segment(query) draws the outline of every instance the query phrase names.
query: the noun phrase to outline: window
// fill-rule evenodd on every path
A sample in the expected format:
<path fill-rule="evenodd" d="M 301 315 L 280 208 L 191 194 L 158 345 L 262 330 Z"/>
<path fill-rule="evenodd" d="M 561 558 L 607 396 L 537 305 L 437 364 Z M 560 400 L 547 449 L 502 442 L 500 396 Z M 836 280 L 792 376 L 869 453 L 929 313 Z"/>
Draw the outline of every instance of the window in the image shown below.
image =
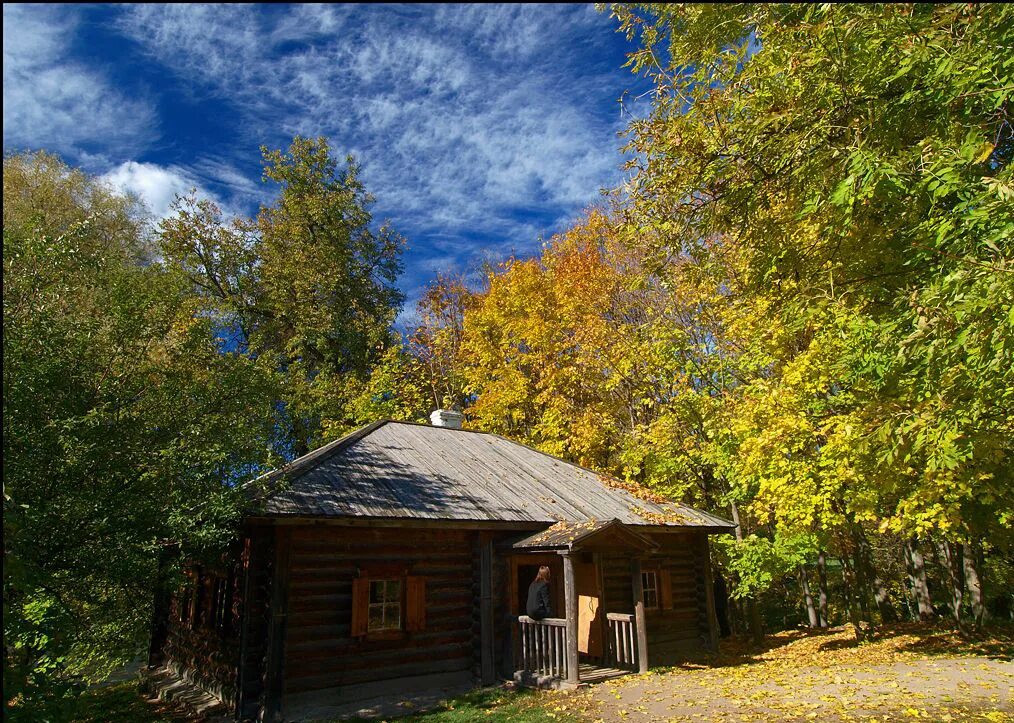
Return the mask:
<path fill-rule="evenodd" d="M 210 572 L 199 567 L 195 567 L 186 571 L 186 584 L 173 595 L 177 618 L 182 625 L 193 630 L 203 628 L 215 631 L 225 638 L 233 633 L 233 605 L 235 593 L 235 569 L 231 569 L 224 573 Z"/>
<path fill-rule="evenodd" d="M 381 571 L 365 570 L 361 576 L 352 580 L 351 636 L 355 638 L 369 638 L 386 639 L 425 629 L 426 585 L 423 577 L 394 573 L 389 569 Z"/>
<path fill-rule="evenodd" d="M 657 609 L 660 607 L 659 602 L 659 593 L 658 578 L 657 571 L 642 571 L 642 593 L 644 604 L 646 609 Z"/>
<path fill-rule="evenodd" d="M 399 630 L 401 626 L 402 598 L 402 586 L 400 580 L 370 580 L 369 598 L 368 631 L 393 630 Z"/>

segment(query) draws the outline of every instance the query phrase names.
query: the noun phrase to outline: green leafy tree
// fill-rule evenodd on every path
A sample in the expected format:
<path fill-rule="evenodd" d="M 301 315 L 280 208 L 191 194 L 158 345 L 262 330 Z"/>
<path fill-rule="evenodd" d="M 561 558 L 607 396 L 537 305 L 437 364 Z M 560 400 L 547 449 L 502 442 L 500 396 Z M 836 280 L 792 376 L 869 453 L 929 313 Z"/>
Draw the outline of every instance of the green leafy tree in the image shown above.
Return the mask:
<path fill-rule="evenodd" d="M 145 233 L 146 217 L 136 201 L 113 193 L 96 180 L 42 153 L 4 159 L 4 335 L 4 688 L 7 715 L 32 720 L 64 717 L 59 708 L 77 681 L 94 679 L 138 653 L 146 636 L 159 552 L 173 547 L 189 555 L 211 554 L 230 533 L 239 504 L 231 484 L 272 460 L 267 451 L 273 434 L 269 374 L 242 354 L 222 353 L 215 324 L 200 314 L 187 280 L 154 260 Z"/>
<path fill-rule="evenodd" d="M 265 164 L 264 179 L 278 188 L 277 200 L 261 208 L 258 218 L 225 220 L 215 204 L 189 196 L 177 200 L 175 215 L 161 223 L 160 247 L 169 264 L 187 275 L 223 328 L 232 330 L 237 349 L 273 368 L 278 376 L 279 419 L 294 453 L 301 454 L 362 421 L 355 399 L 374 368 L 396 341 L 391 329 L 403 297 L 394 285 L 401 266 L 403 239 L 385 225 L 375 232 L 369 209 L 373 201 L 359 178 L 359 168 L 350 156 L 342 166 L 334 157 L 327 140 L 296 137 L 287 151 L 262 149 Z"/>

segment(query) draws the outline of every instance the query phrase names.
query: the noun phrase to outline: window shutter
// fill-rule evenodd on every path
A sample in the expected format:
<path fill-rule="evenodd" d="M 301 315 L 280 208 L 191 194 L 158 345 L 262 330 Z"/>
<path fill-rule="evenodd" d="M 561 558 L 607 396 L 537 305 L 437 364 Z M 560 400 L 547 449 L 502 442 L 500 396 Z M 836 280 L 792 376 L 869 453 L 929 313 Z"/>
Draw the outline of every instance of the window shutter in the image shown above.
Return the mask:
<path fill-rule="evenodd" d="M 365 578 L 354 578 L 352 582 L 352 604 L 351 637 L 361 637 L 367 635 L 369 611 L 369 580 Z"/>
<path fill-rule="evenodd" d="M 405 630 L 410 631 L 419 631 L 425 629 L 425 578 L 416 576 L 410 576 L 406 578 L 406 615 Z"/>
<path fill-rule="evenodd" d="M 672 596 L 672 589 L 670 571 L 666 569 L 659 570 L 660 598 L 660 607 L 663 609 L 672 609 L 673 605 Z"/>

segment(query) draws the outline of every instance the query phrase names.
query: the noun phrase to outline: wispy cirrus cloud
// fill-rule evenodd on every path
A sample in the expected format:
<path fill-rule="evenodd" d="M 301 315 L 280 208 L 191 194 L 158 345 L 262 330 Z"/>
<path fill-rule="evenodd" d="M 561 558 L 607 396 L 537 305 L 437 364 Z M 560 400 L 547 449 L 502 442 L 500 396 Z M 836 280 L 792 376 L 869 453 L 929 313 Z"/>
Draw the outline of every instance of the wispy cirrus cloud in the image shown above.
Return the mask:
<path fill-rule="evenodd" d="M 612 22 L 589 5 L 283 5 L 279 6 L 139 4 L 88 9 L 121 53 L 117 68 L 134 67 L 157 88 L 164 140 L 148 157 L 115 142 L 118 116 L 66 137 L 64 145 L 109 159 L 104 170 L 123 187 L 143 190 L 153 207 L 162 208 L 169 194 L 189 182 L 252 214 L 272 193 L 260 180 L 256 152 L 259 146 L 283 147 L 294 134 L 328 136 L 337 153 L 351 152 L 360 160 L 368 189 L 377 197 L 376 216 L 389 219 L 409 239 L 403 288 L 412 300 L 435 271 L 474 268 L 481 260 L 538 251 L 539 240 L 562 228 L 585 206 L 598 200 L 600 187 L 614 187 L 622 180 L 618 133 L 626 123 L 617 100 L 636 80 L 624 72 Z M 17 51 L 19 68 L 62 69 L 90 78 L 98 93 L 110 91 L 100 72 L 69 56 L 58 42 L 49 52 Z M 74 25 L 56 18 L 37 33 L 66 43 Z M 106 145 L 86 146 L 104 136 Z"/>
<path fill-rule="evenodd" d="M 198 197 L 208 199 L 216 203 L 226 216 L 245 216 L 260 204 L 269 200 L 269 192 L 226 162 L 206 157 L 187 167 L 173 165 L 167 166 L 146 162 L 126 161 L 102 174 L 99 179 L 121 192 L 134 194 L 142 200 L 155 219 L 165 218 L 173 212 L 173 204 L 177 197 L 195 192 Z M 225 189 L 224 193 L 212 189 Z"/>
<path fill-rule="evenodd" d="M 617 111 L 612 118 L 587 113 L 587 95 L 602 95 L 616 68 L 586 68 L 586 59 L 568 59 L 567 36 L 593 26 L 608 34 L 609 23 L 589 7 L 451 6 L 371 9 L 362 7 L 322 22 L 295 22 L 290 15 L 259 15 L 237 6 L 139 6 L 132 7 L 121 21 L 124 31 L 180 76 L 191 78 L 207 92 L 227 96 L 247 114 L 246 133 L 271 118 L 285 133 L 324 134 L 343 150 L 359 148 L 369 183 L 380 199 L 381 209 L 421 230 L 517 226 L 518 209 L 565 217 L 575 206 L 594 200 L 600 187 L 617 181 L 620 162 L 615 134 L 622 122 Z M 292 28 L 326 26 L 334 32 L 307 32 L 294 45 Z"/>
<path fill-rule="evenodd" d="M 115 88 L 102 73 L 71 57 L 69 47 L 77 21 L 75 14 L 59 10 L 57 6 L 4 4 L 3 11 L 3 133 L 5 148 L 44 148 L 58 152 L 78 152 L 101 148 L 111 140 L 128 152 L 138 153 L 158 136 L 158 123 L 153 108 L 147 100 L 126 96 Z"/>

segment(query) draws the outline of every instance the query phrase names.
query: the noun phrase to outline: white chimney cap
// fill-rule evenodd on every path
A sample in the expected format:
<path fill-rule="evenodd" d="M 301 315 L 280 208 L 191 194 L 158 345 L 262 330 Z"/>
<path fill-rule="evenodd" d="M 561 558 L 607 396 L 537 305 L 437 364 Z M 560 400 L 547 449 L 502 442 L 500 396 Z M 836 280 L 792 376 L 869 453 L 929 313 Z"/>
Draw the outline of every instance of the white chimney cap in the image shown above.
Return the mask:
<path fill-rule="evenodd" d="M 430 418 L 432 426 L 458 429 L 462 428 L 463 414 L 456 411 L 444 409 L 439 409 L 431 413 Z"/>

